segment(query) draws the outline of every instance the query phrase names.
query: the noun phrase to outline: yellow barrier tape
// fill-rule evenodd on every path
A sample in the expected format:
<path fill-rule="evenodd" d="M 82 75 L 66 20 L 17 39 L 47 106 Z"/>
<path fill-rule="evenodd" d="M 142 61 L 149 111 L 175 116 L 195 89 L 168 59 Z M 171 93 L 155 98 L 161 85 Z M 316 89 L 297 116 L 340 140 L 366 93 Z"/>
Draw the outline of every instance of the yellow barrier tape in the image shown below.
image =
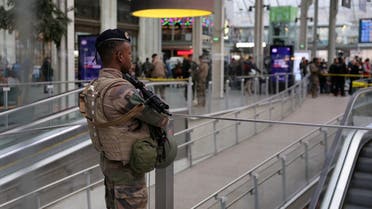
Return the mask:
<path fill-rule="evenodd" d="M 371 77 L 372 79 L 372 75 L 355 74 L 332 74 L 326 73 L 328 74 L 320 74 L 323 76 L 335 76 L 348 77 L 352 77 L 363 78 L 367 78 Z"/>

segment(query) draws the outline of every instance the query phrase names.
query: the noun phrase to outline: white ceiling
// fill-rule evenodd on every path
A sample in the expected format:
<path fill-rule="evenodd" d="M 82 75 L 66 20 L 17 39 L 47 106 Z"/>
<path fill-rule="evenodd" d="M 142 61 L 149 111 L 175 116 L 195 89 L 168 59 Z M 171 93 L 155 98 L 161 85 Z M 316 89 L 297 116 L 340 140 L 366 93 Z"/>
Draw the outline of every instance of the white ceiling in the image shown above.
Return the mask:
<path fill-rule="evenodd" d="M 256 0 L 225 0 L 226 16 L 231 26 L 240 27 L 249 27 L 254 25 L 254 10 L 251 12 L 248 11 L 249 6 L 254 6 Z M 359 18 L 372 18 L 372 2 L 367 2 L 365 7 L 366 12 L 360 10 L 359 5 L 359 1 L 367 1 L 365 0 L 352 0 L 351 7 L 350 9 L 341 6 L 341 0 L 339 0 L 339 9 L 337 17 L 337 24 L 350 26 L 359 24 Z M 319 12 L 318 25 L 323 26 L 328 25 L 329 19 L 329 10 L 330 0 L 319 0 Z M 263 0 L 265 5 L 276 6 L 298 6 L 301 4 L 301 0 Z M 264 10 L 264 24 L 268 26 L 269 11 Z M 314 17 L 314 5 L 311 5 L 308 12 L 308 17 Z M 298 10 L 298 17 L 300 14 L 300 7 Z M 309 22 L 309 25 L 312 25 L 312 22 Z"/>

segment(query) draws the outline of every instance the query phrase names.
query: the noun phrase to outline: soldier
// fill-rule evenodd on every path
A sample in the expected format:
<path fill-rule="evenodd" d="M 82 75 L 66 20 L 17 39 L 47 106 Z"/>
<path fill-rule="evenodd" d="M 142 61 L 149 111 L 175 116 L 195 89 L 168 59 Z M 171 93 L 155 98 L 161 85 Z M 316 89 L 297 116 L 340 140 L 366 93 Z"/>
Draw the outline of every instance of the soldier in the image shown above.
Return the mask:
<path fill-rule="evenodd" d="M 205 99 L 206 84 L 208 73 L 208 65 L 206 61 L 204 60 L 203 56 L 199 56 L 199 58 L 200 64 L 198 69 L 196 72 L 197 91 L 197 95 L 198 105 L 203 106 L 205 106 L 205 102 L 206 98 Z"/>
<path fill-rule="evenodd" d="M 142 209 L 146 209 L 147 199 L 147 190 L 145 178 L 145 173 L 152 169 L 144 170 L 142 166 L 153 165 L 156 160 L 156 151 L 152 150 L 151 146 L 155 147 L 151 138 L 150 127 L 165 127 L 168 122 L 168 117 L 155 111 L 145 103 L 142 96 L 133 85 L 123 78 L 122 73 L 128 73 L 131 67 L 131 50 L 130 39 L 127 33 L 125 33 L 118 29 L 110 29 L 101 33 L 96 40 L 95 46 L 102 60 L 102 64 L 103 68 L 100 70 L 98 79 L 92 82 L 84 90 L 80 96 L 80 110 L 87 119 L 90 136 L 94 146 L 100 153 L 100 163 L 101 169 L 105 177 L 105 196 L 107 209 L 131 208 Z M 136 146 L 145 140 L 152 145 L 136 151 Z M 139 157 L 134 155 L 144 150 Z M 139 164 L 141 160 L 145 160 L 144 164 Z"/>
<path fill-rule="evenodd" d="M 152 62 L 153 66 L 154 66 L 151 74 L 151 78 L 166 78 L 166 71 L 164 63 L 162 61 L 156 53 L 155 52 L 152 56 Z M 159 94 L 163 100 L 164 98 L 165 100 L 165 86 L 155 86 L 155 92 Z"/>

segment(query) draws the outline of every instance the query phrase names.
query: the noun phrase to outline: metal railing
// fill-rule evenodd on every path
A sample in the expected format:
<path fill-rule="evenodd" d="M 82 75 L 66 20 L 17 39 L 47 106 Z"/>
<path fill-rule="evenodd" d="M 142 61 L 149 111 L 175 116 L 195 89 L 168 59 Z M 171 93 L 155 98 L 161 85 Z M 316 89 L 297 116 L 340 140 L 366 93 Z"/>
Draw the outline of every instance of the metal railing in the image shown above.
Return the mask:
<path fill-rule="evenodd" d="M 266 124 L 255 123 L 251 126 L 246 123 L 221 121 L 217 120 L 200 120 L 195 123 L 191 122 L 192 127 L 175 133 L 175 137 L 181 138 L 183 142 L 179 146 L 179 153 L 175 167 L 175 172 L 178 172 L 191 166 L 229 147 L 233 146 L 242 141 L 262 131 L 266 128 L 272 125 Z M 301 105 L 306 95 L 306 85 L 302 84 L 306 80 L 299 82 L 279 93 L 263 100 L 250 105 L 216 113 L 221 116 L 232 116 L 236 118 L 253 118 L 258 120 L 262 119 L 273 120 L 280 120 L 293 111 L 297 107 Z M 42 195 L 46 193 L 51 189 L 55 189 L 54 184 L 63 182 L 59 180 L 49 185 L 38 189 L 21 196 L 16 199 L 10 200 L 0 205 L 2 207 L 10 206 L 24 198 L 29 197 L 35 197 L 41 209 L 52 204 L 49 202 L 42 205 L 40 200 Z M 88 208 L 91 200 L 89 196 L 90 191 L 98 185 L 101 185 L 102 180 L 95 182 L 91 182 L 76 191 L 85 191 Z M 64 178 L 63 183 L 77 177 L 77 173 Z M 54 203 L 62 201 L 71 196 L 69 193 L 68 195 L 60 197 Z M 152 85 L 169 85 L 169 83 L 160 83 Z M 88 173 L 93 172 L 96 167 L 86 171 Z M 214 147 L 210 151 L 209 147 Z M 188 163 L 185 164 L 185 159 Z M 227 140 L 231 138 L 234 140 Z"/>
<path fill-rule="evenodd" d="M 192 209 L 207 208 L 225 209 L 228 208 L 251 208 L 258 209 L 263 208 L 267 209 L 272 208 L 278 208 L 294 196 L 295 196 L 300 189 L 308 184 L 319 175 L 323 160 L 328 149 L 328 145 L 331 141 L 338 128 L 329 128 L 319 127 L 299 139 L 286 147 L 266 160 L 245 173 L 194 206 Z M 325 124 L 339 124 L 342 116 L 338 116 Z M 294 167 L 298 169 L 289 170 Z"/>

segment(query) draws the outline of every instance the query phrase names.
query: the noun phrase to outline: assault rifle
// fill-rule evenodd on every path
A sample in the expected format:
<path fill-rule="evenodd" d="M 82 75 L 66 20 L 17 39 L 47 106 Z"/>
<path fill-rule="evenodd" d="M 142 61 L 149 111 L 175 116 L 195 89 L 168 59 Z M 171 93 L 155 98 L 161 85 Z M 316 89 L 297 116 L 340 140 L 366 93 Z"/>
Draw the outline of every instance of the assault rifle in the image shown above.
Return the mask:
<path fill-rule="evenodd" d="M 170 106 L 163 101 L 156 95 L 151 91 L 145 88 L 145 87 L 144 83 L 133 77 L 127 73 L 125 73 L 124 76 L 124 78 L 128 81 L 136 88 L 140 90 L 143 95 L 144 99 L 145 99 L 147 104 L 157 111 L 157 112 L 166 114 L 167 115 L 171 116 L 171 113 L 168 111 Z"/>

